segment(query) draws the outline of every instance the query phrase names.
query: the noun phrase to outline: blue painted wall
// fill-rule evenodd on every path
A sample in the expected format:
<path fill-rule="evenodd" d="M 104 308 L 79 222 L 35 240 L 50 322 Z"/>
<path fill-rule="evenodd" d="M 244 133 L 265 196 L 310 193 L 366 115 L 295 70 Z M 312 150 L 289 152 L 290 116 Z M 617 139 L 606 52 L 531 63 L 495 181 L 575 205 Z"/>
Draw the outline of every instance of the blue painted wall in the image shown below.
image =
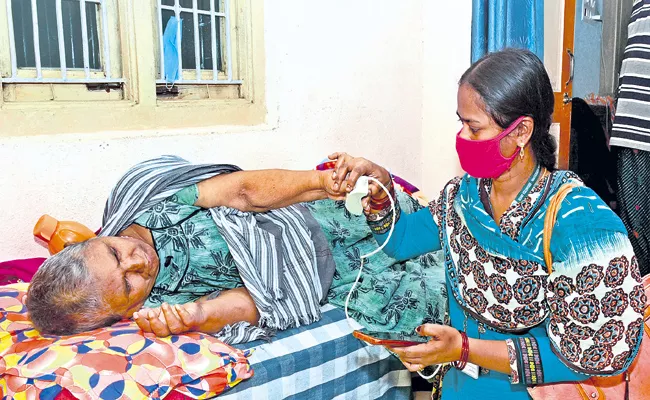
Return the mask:
<path fill-rule="evenodd" d="M 584 97 L 592 93 L 598 94 L 600 82 L 601 56 L 602 28 L 602 22 L 596 21 L 582 20 L 582 0 L 576 0 L 576 14 L 574 44 L 575 66 L 573 89 L 573 97 Z M 603 8 L 602 5 L 603 0 L 597 0 L 598 6 L 598 10 L 602 13 Z"/>

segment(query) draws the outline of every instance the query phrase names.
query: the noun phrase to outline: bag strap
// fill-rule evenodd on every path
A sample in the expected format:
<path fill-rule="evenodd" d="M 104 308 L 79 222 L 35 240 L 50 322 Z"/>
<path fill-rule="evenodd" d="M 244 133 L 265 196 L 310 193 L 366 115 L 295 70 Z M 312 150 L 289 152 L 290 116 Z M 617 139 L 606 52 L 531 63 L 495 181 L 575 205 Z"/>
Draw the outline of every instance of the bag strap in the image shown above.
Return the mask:
<path fill-rule="evenodd" d="M 547 268 L 548 275 L 552 273 L 552 256 L 550 248 L 551 239 L 553 228 L 556 222 L 558 212 L 563 201 L 573 188 L 580 186 L 575 183 L 564 183 L 551 199 L 545 215 L 543 233 L 543 246 L 544 258 Z"/>

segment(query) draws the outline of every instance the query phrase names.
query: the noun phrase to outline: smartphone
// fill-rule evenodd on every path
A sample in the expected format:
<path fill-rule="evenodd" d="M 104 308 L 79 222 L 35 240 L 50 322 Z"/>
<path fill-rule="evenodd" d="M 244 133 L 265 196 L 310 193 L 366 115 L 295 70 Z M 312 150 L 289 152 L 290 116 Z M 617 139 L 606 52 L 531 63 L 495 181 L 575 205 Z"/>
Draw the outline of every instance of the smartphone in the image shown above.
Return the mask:
<path fill-rule="evenodd" d="M 430 338 L 425 336 L 411 335 L 400 332 L 375 332 L 363 330 L 353 330 L 353 336 L 370 344 L 377 345 L 381 345 L 391 347 L 406 347 L 426 343 Z"/>

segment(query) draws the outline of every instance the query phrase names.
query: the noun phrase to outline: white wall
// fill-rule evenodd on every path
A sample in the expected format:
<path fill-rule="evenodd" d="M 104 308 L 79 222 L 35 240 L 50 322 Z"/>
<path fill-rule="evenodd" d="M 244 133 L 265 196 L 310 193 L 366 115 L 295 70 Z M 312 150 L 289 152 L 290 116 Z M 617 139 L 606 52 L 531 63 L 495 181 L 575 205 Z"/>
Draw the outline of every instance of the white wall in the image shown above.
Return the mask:
<path fill-rule="evenodd" d="M 423 25 L 423 101 L 421 169 L 422 173 L 421 188 L 430 199 L 436 197 L 445 184 L 452 178 L 463 173 L 459 163 L 455 149 L 455 137 L 461 126 L 456 113 L 457 109 L 456 95 L 459 81 L 462 74 L 470 65 L 471 37 L 471 0 L 446 1 L 446 2 L 423 0 L 423 14 L 425 21 Z"/>
<path fill-rule="evenodd" d="M 94 228 L 99 226 L 105 198 L 111 186 L 128 167 L 146 158 L 162 154 L 177 154 L 191 160 L 235 163 L 246 169 L 273 167 L 304 169 L 311 168 L 330 151 L 343 150 L 378 161 L 424 188 L 428 195 L 434 193 L 458 170 L 452 141 L 458 125 L 455 116 L 456 82 L 469 63 L 470 0 L 463 0 L 451 6 L 425 0 L 383 1 L 372 0 L 313 2 L 286 0 L 266 2 L 265 33 L 267 67 L 268 127 L 162 132 L 107 132 L 89 135 L 60 135 L 18 138 L 0 137 L 0 209 L 3 213 L 0 228 L 0 260 L 47 255 L 46 251 L 32 240 L 31 229 L 39 216 L 46 212 L 57 218 L 76 220 Z"/>

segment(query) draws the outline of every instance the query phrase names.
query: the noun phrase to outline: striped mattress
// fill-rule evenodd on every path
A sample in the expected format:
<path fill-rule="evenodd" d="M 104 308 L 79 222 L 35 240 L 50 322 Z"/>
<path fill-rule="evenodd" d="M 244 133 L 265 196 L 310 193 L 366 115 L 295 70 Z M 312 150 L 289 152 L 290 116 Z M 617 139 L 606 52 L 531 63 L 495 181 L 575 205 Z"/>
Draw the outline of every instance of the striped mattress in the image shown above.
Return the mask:
<path fill-rule="evenodd" d="M 254 371 L 254 376 L 222 394 L 218 399 L 250 399 L 261 400 L 292 399 L 406 399 L 411 399 L 411 374 L 403 366 L 400 361 L 381 346 L 371 346 L 351 336 L 352 328 L 348 325 L 343 310 L 325 304 L 322 308 L 322 319 L 313 324 L 279 332 L 271 343 L 256 341 L 234 346 L 243 349 L 255 349 L 249 360 Z"/>

